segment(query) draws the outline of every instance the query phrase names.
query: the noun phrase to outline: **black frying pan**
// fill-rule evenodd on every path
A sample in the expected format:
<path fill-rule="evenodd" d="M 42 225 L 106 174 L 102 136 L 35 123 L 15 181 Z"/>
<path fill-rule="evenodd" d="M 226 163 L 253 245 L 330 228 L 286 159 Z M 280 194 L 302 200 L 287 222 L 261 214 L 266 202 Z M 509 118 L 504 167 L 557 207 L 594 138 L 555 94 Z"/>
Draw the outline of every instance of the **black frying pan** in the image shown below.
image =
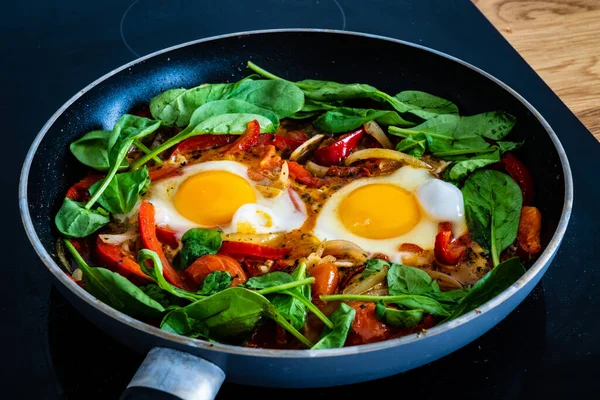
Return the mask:
<path fill-rule="evenodd" d="M 234 34 L 193 42 L 161 51 L 142 58 L 109 73 L 78 93 L 54 114 L 37 136 L 25 160 L 20 184 L 20 207 L 25 227 L 34 248 L 56 279 L 57 287 L 87 318 L 129 346 L 142 352 L 152 350 L 130 386 L 144 386 L 172 392 L 185 400 L 199 394 L 207 398 L 214 396 L 224 377 L 233 382 L 264 386 L 295 387 L 330 386 L 369 380 L 398 373 L 437 359 L 467 344 L 494 326 L 520 303 L 540 279 L 552 260 L 566 229 L 573 200 L 572 180 L 567 159 L 556 136 L 543 118 L 520 96 L 501 82 L 467 63 L 424 47 L 392 39 L 345 32 L 306 30 L 280 30 Z M 135 320 L 104 305 L 71 281 L 58 266 L 54 258 L 56 235 L 53 220 L 68 186 L 85 174 L 68 151 L 68 144 L 90 130 L 111 128 L 121 115 L 148 101 L 162 90 L 179 86 L 190 87 L 207 82 L 235 81 L 250 73 L 245 66 L 249 59 L 290 80 L 310 78 L 366 83 L 391 93 L 409 89 L 421 90 L 452 100 L 467 115 L 501 108 L 517 117 L 518 123 L 512 135 L 514 140 L 526 140 L 518 155 L 531 169 L 538 195 L 535 201 L 543 216 L 542 242 L 545 250 L 524 276 L 511 287 L 477 310 L 421 334 L 363 346 L 317 351 L 251 349 L 211 343 L 170 334 Z"/>

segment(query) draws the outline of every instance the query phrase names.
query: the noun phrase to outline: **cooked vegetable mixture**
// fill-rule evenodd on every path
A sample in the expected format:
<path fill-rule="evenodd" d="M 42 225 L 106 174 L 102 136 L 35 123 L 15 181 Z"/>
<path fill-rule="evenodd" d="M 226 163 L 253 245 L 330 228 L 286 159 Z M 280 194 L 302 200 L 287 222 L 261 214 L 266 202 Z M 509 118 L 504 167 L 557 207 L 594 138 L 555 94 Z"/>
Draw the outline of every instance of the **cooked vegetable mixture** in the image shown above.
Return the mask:
<path fill-rule="evenodd" d="M 256 73 L 235 83 L 220 83 L 166 90 L 143 107 L 121 117 L 111 131 L 91 131 L 70 145 L 71 152 L 87 169 L 87 175 L 69 189 L 54 222 L 59 232 L 58 255 L 72 279 L 100 300 L 118 310 L 164 330 L 189 337 L 253 347 L 288 349 L 321 349 L 366 344 L 417 333 L 476 309 L 514 283 L 526 271 L 522 265 L 540 252 L 541 213 L 533 206 L 533 185 L 530 174 L 513 152 L 523 144 L 505 140 L 517 121 L 503 110 L 464 116 L 452 102 L 421 91 L 404 91 L 392 96 L 366 84 L 349 84 L 317 80 L 287 81 L 249 62 L 248 67 Z"/>

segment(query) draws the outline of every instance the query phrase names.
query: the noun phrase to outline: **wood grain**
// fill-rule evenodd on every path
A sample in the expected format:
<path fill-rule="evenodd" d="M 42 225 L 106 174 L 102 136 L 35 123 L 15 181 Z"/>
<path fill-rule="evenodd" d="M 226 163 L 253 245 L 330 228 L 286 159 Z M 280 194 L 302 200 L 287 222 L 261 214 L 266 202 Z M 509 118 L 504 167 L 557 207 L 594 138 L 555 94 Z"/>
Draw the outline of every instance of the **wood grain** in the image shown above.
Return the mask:
<path fill-rule="evenodd" d="M 600 141 L 600 0 L 472 0 L 479 9 L 595 136 Z"/>

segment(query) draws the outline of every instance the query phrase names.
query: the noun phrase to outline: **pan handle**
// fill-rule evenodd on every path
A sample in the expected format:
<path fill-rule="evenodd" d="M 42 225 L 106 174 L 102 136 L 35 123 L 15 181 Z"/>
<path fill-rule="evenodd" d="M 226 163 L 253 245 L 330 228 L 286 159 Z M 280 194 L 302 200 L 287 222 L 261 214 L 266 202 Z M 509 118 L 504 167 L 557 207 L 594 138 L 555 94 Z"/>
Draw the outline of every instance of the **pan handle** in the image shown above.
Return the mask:
<path fill-rule="evenodd" d="M 184 400 L 211 400 L 215 398 L 225 378 L 225 374 L 222 369 L 210 362 L 191 354 L 168 348 L 155 347 L 149 352 L 132 379 L 120 399 L 125 400 L 157 399 L 167 397 L 157 397 L 159 393 Z"/>

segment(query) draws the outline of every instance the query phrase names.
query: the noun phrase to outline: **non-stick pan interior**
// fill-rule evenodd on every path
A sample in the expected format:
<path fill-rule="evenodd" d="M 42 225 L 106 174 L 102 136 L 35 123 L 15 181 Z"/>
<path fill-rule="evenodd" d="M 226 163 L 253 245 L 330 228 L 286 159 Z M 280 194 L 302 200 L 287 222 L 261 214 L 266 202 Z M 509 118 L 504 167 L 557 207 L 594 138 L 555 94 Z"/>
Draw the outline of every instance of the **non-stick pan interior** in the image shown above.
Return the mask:
<path fill-rule="evenodd" d="M 35 229 L 43 245 L 50 254 L 55 254 L 56 231 L 53 220 L 69 185 L 84 176 L 87 172 L 68 151 L 69 143 L 90 130 L 111 128 L 121 115 L 148 101 L 163 90 L 176 87 L 189 87 L 209 82 L 232 82 L 250 74 L 245 64 L 249 60 L 284 78 L 298 80 L 307 78 L 366 83 L 392 94 L 409 89 L 425 91 L 449 99 L 458 105 L 462 114 L 468 115 L 498 109 L 507 111 L 517 117 L 517 124 L 509 139 L 517 141 L 525 140 L 525 144 L 517 153 L 530 169 L 534 180 L 536 193 L 535 202 L 543 216 L 542 243 L 547 244 L 558 225 L 564 201 L 564 184 L 561 164 L 556 149 L 536 115 L 532 114 L 521 102 L 494 82 L 468 67 L 423 49 L 375 38 L 326 32 L 274 32 L 228 37 L 182 47 L 147 59 L 121 71 L 96 85 L 81 96 L 58 117 L 41 142 L 34 158 L 28 182 L 29 207 Z"/>

